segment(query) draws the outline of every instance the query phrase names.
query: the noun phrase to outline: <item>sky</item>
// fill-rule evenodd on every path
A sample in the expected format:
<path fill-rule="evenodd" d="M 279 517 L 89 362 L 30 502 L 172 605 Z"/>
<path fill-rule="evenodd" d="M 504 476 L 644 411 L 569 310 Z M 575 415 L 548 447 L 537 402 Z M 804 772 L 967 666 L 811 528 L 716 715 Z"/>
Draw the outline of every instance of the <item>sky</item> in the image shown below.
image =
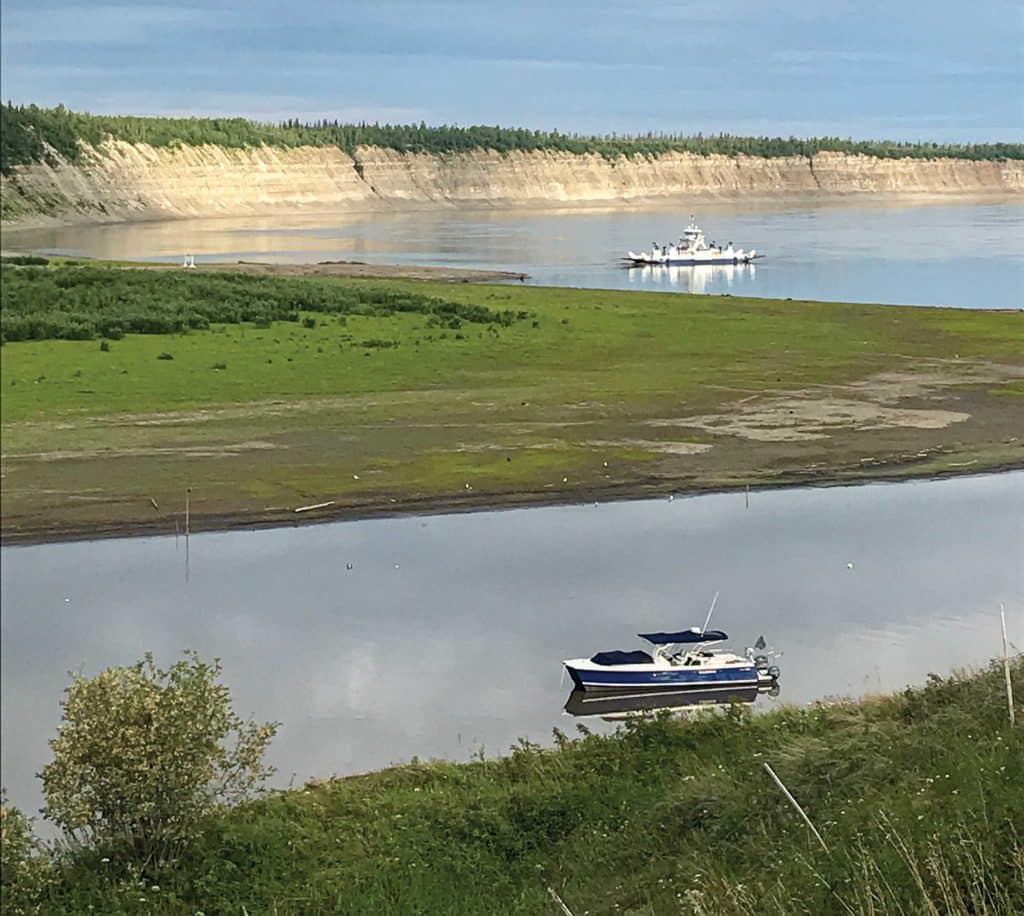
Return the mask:
<path fill-rule="evenodd" d="M 5 100 L 103 113 L 199 116 L 239 115 L 269 122 L 289 118 L 504 125 L 588 133 L 696 132 L 984 142 L 1024 140 L 1024 5 L 1013 0 L 891 0 L 884 2 L 830 0 L 712 0 L 631 4 L 616 0 L 512 0 L 503 4 L 464 0 L 377 0 L 222 3 L 204 0 L 185 3 L 4 0 L 0 12 L 0 92 Z"/>

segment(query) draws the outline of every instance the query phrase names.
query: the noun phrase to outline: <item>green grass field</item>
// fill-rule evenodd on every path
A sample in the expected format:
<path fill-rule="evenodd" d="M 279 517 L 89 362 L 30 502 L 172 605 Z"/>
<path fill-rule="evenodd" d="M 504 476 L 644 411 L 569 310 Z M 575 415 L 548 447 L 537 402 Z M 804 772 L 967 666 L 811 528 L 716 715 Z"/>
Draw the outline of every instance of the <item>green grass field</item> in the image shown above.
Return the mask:
<path fill-rule="evenodd" d="M 386 317 L 300 313 L 317 324 L 311 329 L 298 322 L 277 322 L 261 330 L 250 323 L 215 325 L 208 331 L 183 334 L 134 334 L 102 351 L 98 340 L 19 341 L 3 349 L 3 422 L 85 413 L 148 412 L 242 403 L 260 399 L 359 395 L 421 389 L 526 389 L 547 400 L 677 398 L 689 401 L 717 401 L 716 386 L 758 390 L 842 381 L 888 366 L 893 357 L 975 357 L 1019 360 L 1024 352 L 1024 327 L 1018 315 L 961 310 L 884 307 L 652 293 L 390 282 L 387 288 L 500 310 L 526 311 L 533 317 L 508 327 L 466 324 L 456 330 L 428 326 L 426 316 L 402 313 Z M 381 286 L 375 281 L 276 280 L 285 285 Z M 155 271 L 146 278 L 155 286 L 167 281 Z"/>
<path fill-rule="evenodd" d="M 501 759 L 466 764 L 418 763 L 272 795 L 213 819 L 176 867 L 147 881 L 132 881 L 114 850 L 91 850 L 70 858 L 44 901 L 45 913 L 176 914 L 559 914 L 546 888 L 553 887 L 575 914 L 776 914 L 986 914 L 1004 916 L 1024 910 L 1024 728 L 1009 728 L 1001 664 L 978 675 L 942 680 L 896 695 L 753 715 L 742 709 L 689 722 L 664 719 L 629 725 L 613 737 L 556 734 L 554 751 L 523 744 Z M 769 762 L 808 813 L 829 847 L 823 851 L 762 768 Z M 1014 662 L 1015 693 L 1024 695 L 1024 664 Z"/>
<path fill-rule="evenodd" d="M 1024 321 L 1014 313 L 510 286 L 295 278 L 254 278 L 223 274 L 90 268 L 88 285 L 67 283 L 49 308 L 53 326 L 84 334 L 104 309 L 145 321 L 147 295 L 169 322 L 202 320 L 227 310 L 237 320 L 183 333 L 130 334 L 116 340 L 18 340 L 5 343 L 0 376 L 5 461 L 4 525 L 58 517 L 83 532 L 95 521 L 132 523 L 151 516 L 149 498 L 178 501 L 186 484 L 196 487 L 196 515 L 241 514 L 332 498 L 362 507 L 491 493 L 499 502 L 526 493 L 593 491 L 674 480 L 708 486 L 776 480 L 796 470 L 913 454 L 937 467 L 974 460 L 991 467 L 1018 461 L 1013 416 L 1024 359 Z M 721 433 L 716 418 L 688 425 L 687 418 L 772 402 L 775 414 L 756 423 L 786 433 L 779 398 L 795 399 L 793 414 L 835 386 L 851 386 L 842 397 L 873 398 L 871 378 L 894 371 L 910 378 L 940 377 L 924 399 L 971 397 L 971 421 L 948 433 L 922 422 L 890 434 L 883 422 L 867 437 L 835 410 L 826 433 L 788 439 L 753 433 L 746 440 Z M 415 312 L 358 304 L 390 298 L 420 302 Z M 274 315 L 288 309 L 296 320 L 236 321 L 251 311 Z M 480 321 L 438 319 L 436 307 L 485 317 Z M 6 268 L 60 277 L 76 267 Z M 503 323 L 485 316 L 512 315 Z"/>

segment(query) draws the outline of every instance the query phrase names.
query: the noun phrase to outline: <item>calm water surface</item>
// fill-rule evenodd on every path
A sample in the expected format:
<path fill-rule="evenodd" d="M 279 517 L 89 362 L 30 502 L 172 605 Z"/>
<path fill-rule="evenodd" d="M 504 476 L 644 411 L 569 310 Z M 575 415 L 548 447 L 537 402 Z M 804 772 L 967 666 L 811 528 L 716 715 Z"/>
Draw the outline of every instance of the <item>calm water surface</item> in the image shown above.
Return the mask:
<path fill-rule="evenodd" d="M 296 217 L 180 221 L 67 228 L 5 233 L 4 246 L 108 258 L 181 260 L 183 252 L 196 253 L 198 261 L 243 259 L 291 262 L 350 259 L 381 263 L 429 264 L 524 271 L 538 284 L 602 288 L 641 289 L 807 299 L 1003 308 L 1024 307 L 1024 203 L 902 205 L 863 201 L 809 205 L 774 202 L 701 201 L 691 204 L 709 240 L 762 250 L 768 257 L 752 266 L 622 270 L 618 259 L 627 252 L 678 239 L 689 215 L 678 207 L 530 212 L 521 210 L 436 210 L 388 214 L 323 213 Z"/>
<path fill-rule="evenodd" d="M 780 701 L 759 698 L 759 706 L 898 687 L 960 666 L 981 664 L 1001 650 L 998 604 L 1005 601 L 1011 640 L 1024 647 L 1024 472 L 943 481 L 753 493 L 747 509 L 742 494 L 341 523 L 303 528 L 193 536 L 186 583 L 184 543 L 173 536 L 2 549 L 2 771 L 13 798 L 31 809 L 40 803 L 34 774 L 47 762 L 68 670 L 93 675 L 107 665 L 129 664 L 151 649 L 165 665 L 189 647 L 221 660 L 239 712 L 284 722 L 270 755 L 280 771 L 276 782 L 367 770 L 416 756 L 465 760 L 478 751 L 501 753 L 520 736 L 547 743 L 554 725 L 571 731 L 573 723 L 561 714 L 569 683 L 561 683 L 560 659 L 604 649 L 634 647 L 637 631 L 700 625 L 714 591 L 721 591 L 714 619 L 740 649 L 762 633 L 784 652 Z"/>

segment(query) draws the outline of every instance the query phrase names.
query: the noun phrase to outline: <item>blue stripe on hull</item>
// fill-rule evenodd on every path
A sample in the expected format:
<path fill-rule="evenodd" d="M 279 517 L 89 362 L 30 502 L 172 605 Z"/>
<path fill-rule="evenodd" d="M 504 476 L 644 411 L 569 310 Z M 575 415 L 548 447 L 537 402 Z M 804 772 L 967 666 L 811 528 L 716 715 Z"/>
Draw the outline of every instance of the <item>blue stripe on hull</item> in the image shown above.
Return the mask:
<path fill-rule="evenodd" d="M 575 684 L 583 688 L 648 687 L 669 686 L 683 688 L 707 689 L 722 686 L 758 683 L 758 674 L 753 666 L 714 670 L 702 674 L 693 669 L 674 669 L 638 672 L 616 671 L 613 666 L 607 670 L 581 670 L 566 666 Z"/>

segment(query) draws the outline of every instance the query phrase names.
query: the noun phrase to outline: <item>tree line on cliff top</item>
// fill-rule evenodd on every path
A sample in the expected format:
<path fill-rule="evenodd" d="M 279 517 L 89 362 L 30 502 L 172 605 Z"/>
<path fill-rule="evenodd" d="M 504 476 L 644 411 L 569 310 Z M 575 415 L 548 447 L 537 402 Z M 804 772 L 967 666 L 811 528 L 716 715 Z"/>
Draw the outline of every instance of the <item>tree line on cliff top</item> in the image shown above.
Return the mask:
<path fill-rule="evenodd" d="M 975 160 L 1024 159 L 1024 143 L 946 144 L 842 139 L 837 137 L 799 138 L 661 134 L 592 136 L 496 126 L 414 125 L 349 124 L 325 120 L 305 124 L 294 118 L 275 124 L 254 122 L 241 118 L 168 118 L 94 115 L 69 111 L 62 106 L 50 109 L 6 103 L 0 107 L 0 171 L 8 175 L 15 166 L 51 159 L 54 153 L 73 162 L 81 157 L 81 141 L 95 146 L 108 138 L 158 147 L 210 144 L 228 148 L 334 146 L 352 155 L 359 146 L 373 146 L 414 153 L 450 153 L 484 149 L 504 153 L 515 151 L 562 151 L 576 154 L 593 153 L 609 158 L 638 155 L 655 156 L 671 152 L 772 157 L 812 155 L 823 150 L 890 158 L 957 158 Z"/>

